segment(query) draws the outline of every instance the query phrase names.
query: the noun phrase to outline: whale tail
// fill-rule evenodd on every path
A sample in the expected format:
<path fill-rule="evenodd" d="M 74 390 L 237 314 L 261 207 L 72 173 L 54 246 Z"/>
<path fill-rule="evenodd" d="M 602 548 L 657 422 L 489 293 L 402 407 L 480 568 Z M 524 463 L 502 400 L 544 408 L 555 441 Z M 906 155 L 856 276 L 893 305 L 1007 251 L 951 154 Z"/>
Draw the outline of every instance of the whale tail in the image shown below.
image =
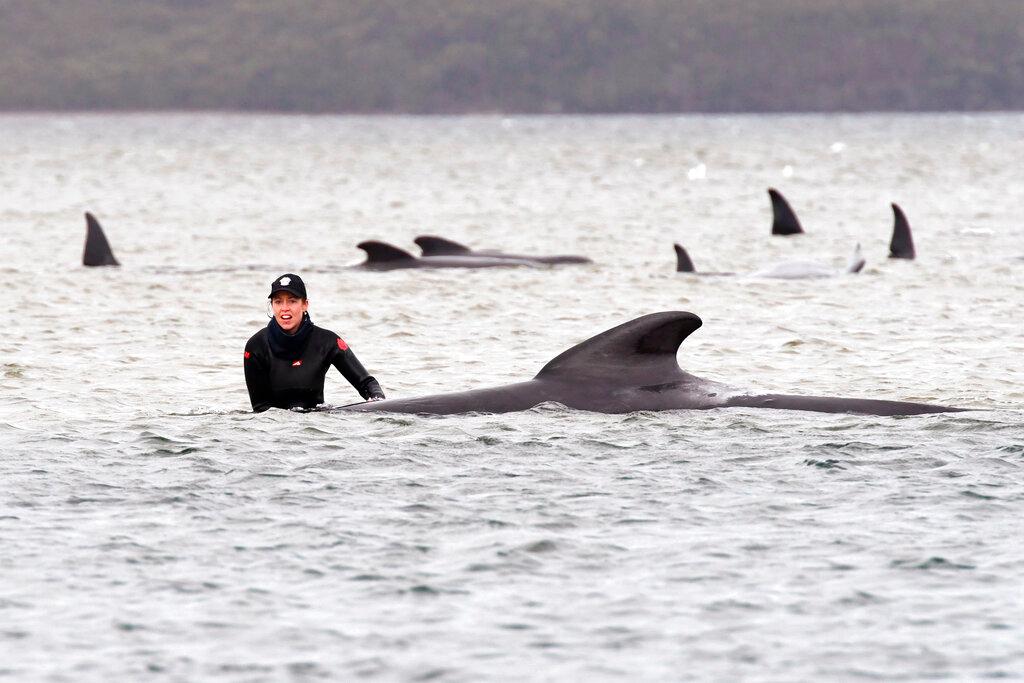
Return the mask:
<path fill-rule="evenodd" d="M 87 231 L 83 255 L 83 265 L 91 267 L 98 266 L 119 266 L 120 264 L 114 256 L 108 241 L 98 220 L 90 213 L 86 211 L 85 215 Z"/>
<path fill-rule="evenodd" d="M 457 242 L 436 236 L 426 235 L 419 235 L 413 241 L 420 247 L 423 256 L 462 255 L 470 254 L 471 250 L 467 247 Z"/>
<path fill-rule="evenodd" d="M 371 240 L 359 243 L 357 247 L 367 253 L 367 259 L 363 265 L 370 266 L 381 266 L 407 260 L 415 260 L 414 256 L 408 252 L 385 242 Z"/>
<path fill-rule="evenodd" d="M 674 245 L 677 261 L 677 265 L 676 272 L 681 272 L 692 273 L 696 272 L 695 268 L 691 259 L 684 247 L 683 247 L 677 243 Z"/>
<path fill-rule="evenodd" d="M 673 311 L 646 315 L 615 327 L 582 342 L 560 354 L 546 364 L 537 375 L 535 379 L 565 377 L 577 381 L 590 379 L 607 381 L 610 376 L 622 380 L 626 376 L 632 384 L 659 384 L 682 378 L 684 374 L 678 364 L 676 356 L 680 344 L 703 324 L 701 319 L 693 313 Z"/>
<path fill-rule="evenodd" d="M 801 234 L 805 232 L 788 202 L 779 191 L 773 188 L 769 188 L 768 191 L 771 201 L 773 214 L 772 235 L 786 235 Z"/>
<path fill-rule="evenodd" d="M 886 416 L 899 416 L 954 412 L 964 412 L 965 409 L 940 405 L 888 400 L 776 394 L 742 394 L 729 397 L 723 405 L 730 407 L 766 408 L 833 413 L 841 413 Z"/>
<path fill-rule="evenodd" d="M 896 203 L 891 204 L 894 216 L 894 223 L 890 245 L 890 249 L 889 258 L 898 258 L 912 260 L 916 258 L 916 253 L 909 223 L 902 209 Z"/>
<path fill-rule="evenodd" d="M 845 272 L 849 274 L 855 274 L 860 272 L 866 264 L 866 261 L 862 254 L 860 243 L 857 243 L 853 253 L 849 258 Z"/>

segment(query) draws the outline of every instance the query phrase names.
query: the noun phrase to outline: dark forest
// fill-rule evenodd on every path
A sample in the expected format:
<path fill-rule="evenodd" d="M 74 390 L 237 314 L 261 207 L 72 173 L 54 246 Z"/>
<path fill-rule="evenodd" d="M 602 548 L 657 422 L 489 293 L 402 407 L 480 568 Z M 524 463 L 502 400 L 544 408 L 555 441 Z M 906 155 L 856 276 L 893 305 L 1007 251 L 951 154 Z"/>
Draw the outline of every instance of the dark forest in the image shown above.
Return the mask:
<path fill-rule="evenodd" d="M 0 0 L 0 110 L 111 110 L 198 109 L 368 113 L 749 112 L 1006 110 L 1024 108 L 1024 4 L 999 0 L 391 0 L 59 0 Z"/>

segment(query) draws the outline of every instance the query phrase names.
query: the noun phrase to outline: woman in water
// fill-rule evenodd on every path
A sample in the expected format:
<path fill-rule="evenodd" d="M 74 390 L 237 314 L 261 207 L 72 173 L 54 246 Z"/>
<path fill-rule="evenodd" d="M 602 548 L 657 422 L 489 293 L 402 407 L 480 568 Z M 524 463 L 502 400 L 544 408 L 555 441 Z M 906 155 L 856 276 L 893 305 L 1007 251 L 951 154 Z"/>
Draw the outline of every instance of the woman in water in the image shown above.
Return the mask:
<path fill-rule="evenodd" d="M 329 366 L 334 365 L 366 401 L 381 400 L 385 397 L 376 379 L 367 372 L 343 339 L 332 332 L 314 325 L 309 316 L 306 288 L 300 277 L 289 273 L 278 278 L 272 283 L 269 298 L 273 316 L 267 326 L 248 339 L 244 354 L 245 379 L 254 412 L 261 412 L 273 407 L 311 409 L 324 402 L 324 380 Z"/>

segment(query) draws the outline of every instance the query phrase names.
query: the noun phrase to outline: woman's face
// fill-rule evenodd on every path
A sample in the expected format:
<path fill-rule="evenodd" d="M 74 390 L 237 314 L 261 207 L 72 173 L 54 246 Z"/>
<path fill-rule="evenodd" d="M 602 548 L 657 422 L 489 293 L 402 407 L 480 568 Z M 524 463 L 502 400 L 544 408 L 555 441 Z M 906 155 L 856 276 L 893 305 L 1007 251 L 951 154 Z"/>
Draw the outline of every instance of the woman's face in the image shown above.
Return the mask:
<path fill-rule="evenodd" d="M 308 299 L 302 299 L 288 292 L 282 291 L 274 294 L 271 300 L 273 315 L 279 326 L 288 334 L 293 334 L 301 324 L 304 314 L 308 309 Z"/>

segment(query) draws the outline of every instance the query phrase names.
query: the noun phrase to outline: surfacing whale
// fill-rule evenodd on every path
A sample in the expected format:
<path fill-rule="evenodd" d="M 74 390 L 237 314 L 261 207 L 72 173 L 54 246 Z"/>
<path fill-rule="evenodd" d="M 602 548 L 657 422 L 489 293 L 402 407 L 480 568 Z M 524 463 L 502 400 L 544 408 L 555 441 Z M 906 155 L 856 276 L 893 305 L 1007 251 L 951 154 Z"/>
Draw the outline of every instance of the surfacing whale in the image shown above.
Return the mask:
<path fill-rule="evenodd" d="M 895 258 L 912 260 L 916 258 L 916 253 L 909 223 L 903 211 L 895 202 L 891 204 L 894 216 L 894 223 L 890 245 L 890 249 L 889 258 Z"/>
<path fill-rule="evenodd" d="M 413 240 L 420 248 L 424 257 L 443 256 L 472 256 L 533 261 L 540 264 L 583 264 L 592 263 L 592 260 L 586 257 L 575 255 L 562 255 L 540 256 L 509 254 L 496 250 L 474 250 L 460 243 L 441 237 L 430 235 L 420 235 Z"/>
<path fill-rule="evenodd" d="M 866 263 L 861 251 L 860 244 L 857 244 L 844 270 L 839 270 L 821 263 L 805 261 L 787 261 L 747 274 L 747 277 L 781 279 L 814 279 L 835 277 L 846 274 L 855 274 L 860 272 Z M 698 272 L 684 247 L 676 243 L 674 247 L 677 259 L 677 266 L 676 271 L 706 276 L 734 276 L 739 274 L 732 272 Z"/>
<path fill-rule="evenodd" d="M 773 215 L 772 234 L 785 236 L 805 233 L 795 213 L 788 202 L 779 191 L 774 188 L 769 188 L 768 192 L 771 202 Z"/>
<path fill-rule="evenodd" d="M 674 246 L 677 262 L 676 272 L 689 273 L 704 276 L 716 276 L 720 277 L 725 276 L 736 276 L 737 272 L 713 272 L 697 271 L 690 256 L 687 251 L 682 245 L 675 243 Z"/>
<path fill-rule="evenodd" d="M 463 256 L 456 255 L 448 256 L 426 256 L 418 258 L 406 251 L 387 243 L 372 240 L 359 243 L 357 247 L 367 253 L 367 258 L 363 263 L 357 264 L 356 268 L 379 271 L 401 269 L 446 268 L 532 267 L 538 266 L 535 262 L 519 259 L 469 255 Z"/>
<path fill-rule="evenodd" d="M 119 266 L 120 264 L 114 256 L 108 241 L 97 219 L 90 213 L 86 211 L 85 215 L 87 231 L 83 255 L 83 265 L 91 267 L 96 266 Z"/>
<path fill-rule="evenodd" d="M 527 410 L 542 403 L 555 402 L 574 409 L 613 414 L 640 411 L 725 408 L 730 407 L 765 408 L 888 416 L 962 411 L 958 408 L 901 401 L 775 394 L 753 394 L 689 374 L 681 369 L 676 358 L 680 344 L 703 323 L 699 317 L 690 312 L 670 311 L 646 315 L 610 329 L 571 348 L 549 361 L 532 380 L 507 385 L 446 394 L 356 404 L 332 410 L 432 414 L 503 413 Z"/>

